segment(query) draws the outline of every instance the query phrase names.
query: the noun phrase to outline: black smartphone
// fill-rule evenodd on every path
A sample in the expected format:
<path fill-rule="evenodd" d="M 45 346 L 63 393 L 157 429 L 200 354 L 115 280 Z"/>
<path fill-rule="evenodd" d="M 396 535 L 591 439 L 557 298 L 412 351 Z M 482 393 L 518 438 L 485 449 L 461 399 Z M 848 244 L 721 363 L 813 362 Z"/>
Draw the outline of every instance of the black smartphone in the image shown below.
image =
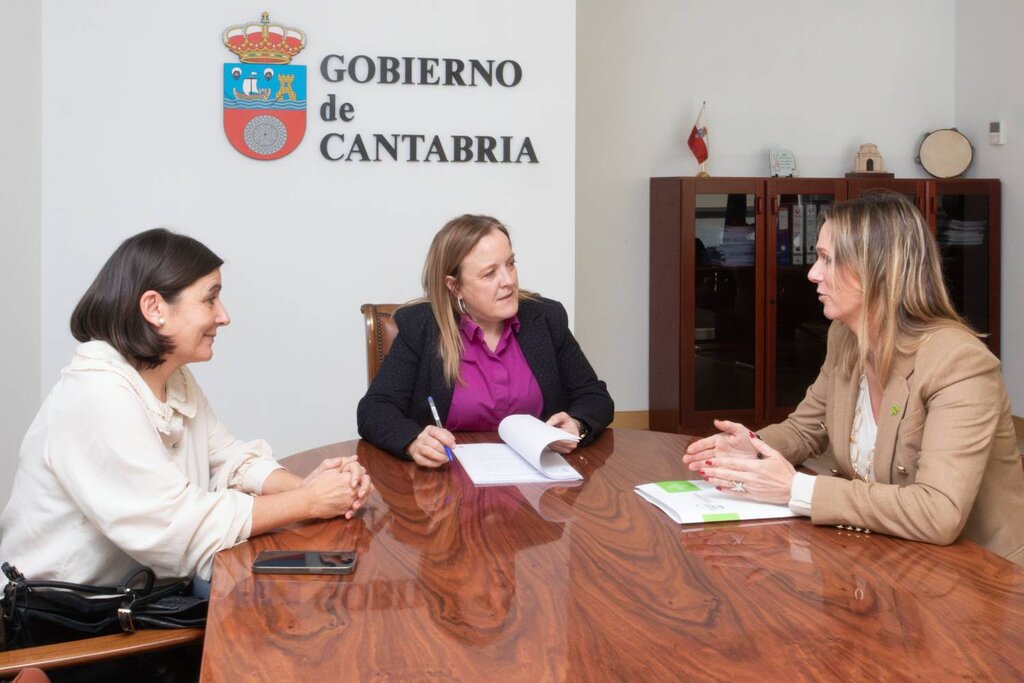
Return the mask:
<path fill-rule="evenodd" d="M 260 552 L 253 563 L 252 570 L 255 573 L 292 574 L 323 574 L 340 575 L 351 574 L 355 568 L 357 557 L 357 552 L 336 550 L 326 551 L 264 551 Z"/>

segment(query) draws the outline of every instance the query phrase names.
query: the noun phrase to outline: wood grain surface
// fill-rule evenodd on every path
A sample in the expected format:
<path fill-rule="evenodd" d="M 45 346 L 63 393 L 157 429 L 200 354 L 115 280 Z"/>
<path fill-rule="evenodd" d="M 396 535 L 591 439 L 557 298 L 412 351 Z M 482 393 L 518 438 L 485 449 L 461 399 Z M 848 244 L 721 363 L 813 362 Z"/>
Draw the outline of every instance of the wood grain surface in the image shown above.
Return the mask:
<path fill-rule="evenodd" d="M 202 681 L 678 681 L 1021 680 L 1024 676 L 1024 570 L 966 540 L 940 547 L 812 524 L 807 519 L 681 526 L 632 492 L 636 484 L 690 477 L 679 457 L 690 437 L 616 428 L 567 458 L 585 477 L 576 487 L 533 485 L 476 488 L 458 464 L 428 471 L 355 440 L 289 457 L 285 462 L 294 472 L 306 473 L 325 457 L 357 453 L 379 488 L 358 518 L 301 525 L 261 537 L 217 555 L 202 671 Z M 254 556 L 263 549 L 354 549 L 360 552 L 355 573 L 342 577 L 252 575 Z M 460 442 L 496 440 L 495 435 L 460 435 Z"/>
<path fill-rule="evenodd" d="M 131 633 L 121 633 L 41 646 L 24 648 L 0 652 L 0 677 L 14 676 L 23 669 L 33 667 L 45 670 L 57 669 L 99 661 L 119 658 L 156 650 L 162 650 L 188 644 L 203 639 L 204 629 L 144 629 Z"/>

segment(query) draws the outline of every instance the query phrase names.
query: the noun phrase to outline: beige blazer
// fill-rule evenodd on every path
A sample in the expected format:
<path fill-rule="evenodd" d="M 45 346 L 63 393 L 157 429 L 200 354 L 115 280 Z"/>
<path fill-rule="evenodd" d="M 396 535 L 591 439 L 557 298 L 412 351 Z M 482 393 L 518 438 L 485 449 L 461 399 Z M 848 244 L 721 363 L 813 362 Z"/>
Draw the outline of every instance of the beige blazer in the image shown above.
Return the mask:
<path fill-rule="evenodd" d="M 839 350 L 856 342 L 852 333 L 844 324 L 833 323 L 829 332 L 827 355 L 819 375 L 801 403 L 785 422 L 762 429 L 761 437 L 795 464 L 831 448 L 841 476 L 816 479 L 810 515 L 814 523 L 851 525 L 908 539 L 947 545 L 963 535 L 1018 564 L 1024 564 L 1024 477 L 1007 394 L 1000 371 L 1000 363 L 980 340 L 962 330 L 948 329 L 934 333 L 915 354 L 898 356 L 882 395 L 874 457 L 875 483 L 858 481 L 850 461 L 850 438 L 859 386 L 859 373 L 848 377 L 838 364 Z"/>

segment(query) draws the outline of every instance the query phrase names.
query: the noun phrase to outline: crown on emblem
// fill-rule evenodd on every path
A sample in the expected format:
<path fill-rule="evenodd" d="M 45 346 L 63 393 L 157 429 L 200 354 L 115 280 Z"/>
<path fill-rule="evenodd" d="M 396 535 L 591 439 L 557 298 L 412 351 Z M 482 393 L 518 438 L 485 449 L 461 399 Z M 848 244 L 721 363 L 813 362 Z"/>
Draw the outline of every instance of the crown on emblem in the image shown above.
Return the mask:
<path fill-rule="evenodd" d="M 268 12 L 263 12 L 259 23 L 250 22 L 242 25 L 230 27 L 223 32 L 223 41 L 226 47 L 237 55 L 242 63 L 288 64 L 306 45 L 306 37 L 303 31 L 270 22 Z"/>

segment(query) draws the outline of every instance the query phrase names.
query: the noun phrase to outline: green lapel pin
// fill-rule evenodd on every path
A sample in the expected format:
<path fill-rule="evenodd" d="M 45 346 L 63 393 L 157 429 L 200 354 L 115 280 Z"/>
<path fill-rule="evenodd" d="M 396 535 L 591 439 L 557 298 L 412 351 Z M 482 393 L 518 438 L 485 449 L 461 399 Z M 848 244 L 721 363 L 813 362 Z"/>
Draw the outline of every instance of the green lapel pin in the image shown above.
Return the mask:
<path fill-rule="evenodd" d="M 893 405 L 891 409 L 891 414 L 892 416 L 896 416 L 900 413 L 900 409 L 897 405 Z"/>

